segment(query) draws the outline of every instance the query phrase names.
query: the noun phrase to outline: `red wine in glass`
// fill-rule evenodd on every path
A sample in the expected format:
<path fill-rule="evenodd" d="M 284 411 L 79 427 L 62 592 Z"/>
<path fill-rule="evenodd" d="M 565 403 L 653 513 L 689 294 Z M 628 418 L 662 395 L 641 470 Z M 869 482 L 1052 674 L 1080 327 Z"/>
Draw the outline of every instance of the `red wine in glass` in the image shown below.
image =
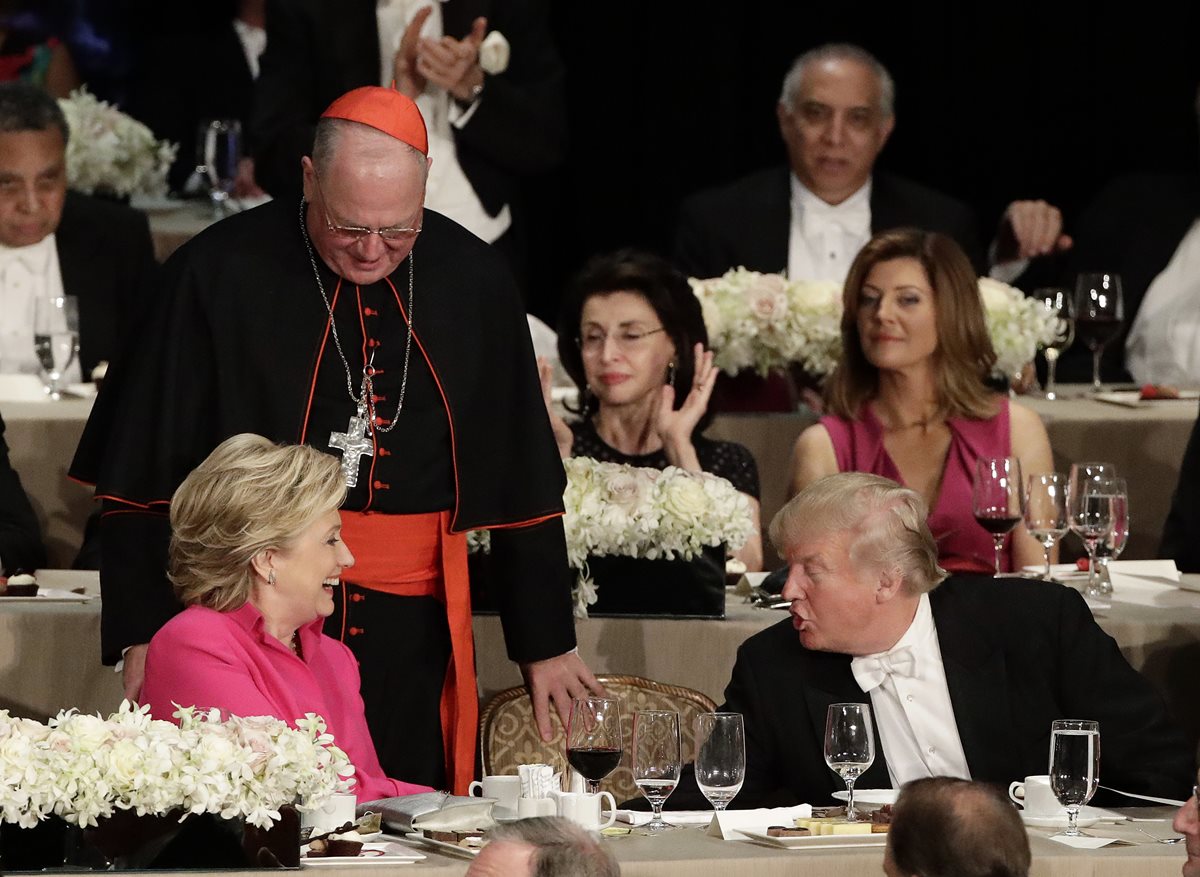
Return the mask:
<path fill-rule="evenodd" d="M 567 753 L 568 762 L 579 774 L 590 781 L 597 783 L 610 774 L 619 765 L 622 755 L 622 750 L 618 748 L 600 747 L 589 747 L 587 748 L 568 748 Z"/>
<path fill-rule="evenodd" d="M 595 794 L 599 789 L 599 783 L 619 765 L 623 751 L 623 735 L 621 726 L 619 702 L 614 699 L 598 697 L 573 698 L 567 731 L 566 750 L 568 761 L 573 768 L 588 781 L 589 791 Z"/>
<path fill-rule="evenodd" d="M 1085 318 L 1076 320 L 1076 337 L 1091 351 L 1104 348 L 1121 331 L 1122 321 L 1111 318 Z"/>
<path fill-rule="evenodd" d="M 1006 534 L 1015 528 L 1021 521 L 1021 517 L 998 514 L 994 515 L 982 515 L 976 514 L 975 519 L 982 527 L 994 536 Z"/>

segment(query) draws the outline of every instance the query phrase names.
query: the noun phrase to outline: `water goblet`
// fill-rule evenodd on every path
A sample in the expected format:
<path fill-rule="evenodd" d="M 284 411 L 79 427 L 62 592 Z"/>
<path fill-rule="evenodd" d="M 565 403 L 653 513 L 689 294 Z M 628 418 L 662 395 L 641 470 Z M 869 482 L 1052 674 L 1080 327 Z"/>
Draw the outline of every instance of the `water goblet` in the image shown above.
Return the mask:
<path fill-rule="evenodd" d="M 861 703 L 839 703 L 828 706 L 824 740 L 824 757 L 828 766 L 843 779 L 847 787 L 847 819 L 853 821 L 858 817 L 854 807 L 854 784 L 857 778 L 871 766 L 875 756 L 875 745 L 873 724 L 869 706 Z"/>
<path fill-rule="evenodd" d="M 1051 580 L 1051 554 L 1055 544 L 1068 532 L 1067 493 L 1067 477 L 1058 473 L 1042 473 L 1029 476 L 1026 487 L 1024 510 L 1024 518 L 1027 530 L 1042 545 L 1044 552 L 1044 564 L 1043 579 Z"/>
<path fill-rule="evenodd" d="M 695 770 L 698 787 L 717 812 L 724 810 L 740 791 L 745 778 L 745 740 L 743 716 L 739 713 L 701 713 L 695 720 L 696 747 Z"/>
<path fill-rule="evenodd" d="M 1057 360 L 1062 352 L 1069 348 L 1074 339 L 1075 323 L 1074 300 L 1069 290 L 1059 287 L 1047 287 L 1034 290 L 1033 298 L 1041 302 L 1045 311 L 1055 317 L 1055 333 L 1053 338 L 1043 346 L 1043 353 L 1047 366 L 1047 378 L 1044 396 L 1047 400 L 1057 400 L 1056 381 L 1056 368 Z"/>
<path fill-rule="evenodd" d="M 632 769 L 635 783 L 653 808 L 652 820 L 644 827 L 647 832 L 653 834 L 672 827 L 662 819 L 661 808 L 678 783 L 681 769 L 681 753 L 678 714 L 673 711 L 648 710 L 634 713 Z"/>
<path fill-rule="evenodd" d="M 48 296 L 35 299 L 34 316 L 34 347 L 46 393 L 52 401 L 61 399 L 62 384 L 67 371 L 75 359 L 79 348 L 79 316 L 77 299 L 73 296 Z"/>
<path fill-rule="evenodd" d="M 1020 524 L 1022 517 L 1023 486 L 1019 459 L 1009 456 L 994 458 L 979 458 L 976 462 L 975 478 L 973 488 L 973 511 L 976 521 L 993 536 L 995 576 L 1001 577 L 1001 557 L 1006 536 Z"/>
<path fill-rule="evenodd" d="M 1067 495 L 1069 527 L 1081 539 L 1088 550 L 1089 560 L 1089 574 L 1087 587 L 1089 591 L 1095 587 L 1096 564 L 1093 549 L 1088 547 L 1088 541 L 1081 530 L 1082 523 L 1077 524 L 1075 516 L 1082 503 L 1082 495 L 1089 484 L 1117 477 L 1117 471 L 1115 465 L 1109 462 L 1092 462 L 1073 463 L 1070 470 Z M 1098 538 L 1104 535 L 1104 531 L 1100 531 Z M 1111 524 L 1110 514 L 1108 524 Z"/>
<path fill-rule="evenodd" d="M 214 218 L 220 219 L 230 213 L 230 201 L 236 184 L 238 169 L 242 156 L 242 141 L 241 122 L 235 119 L 213 119 L 201 123 L 198 130 L 197 149 L 197 171 L 207 180 L 209 197 L 212 204 Z"/>
<path fill-rule="evenodd" d="M 1051 789 L 1068 814 L 1068 826 L 1060 835 L 1074 837 L 1081 836 L 1077 823 L 1080 808 L 1090 800 L 1099 786 L 1100 746 L 1098 722 L 1087 720 L 1056 720 L 1052 724 L 1049 771 Z"/>
<path fill-rule="evenodd" d="M 1095 577 L 1089 576 L 1087 595 L 1095 597 L 1111 597 L 1113 589 L 1109 568 L 1109 562 L 1118 557 L 1123 550 L 1128 539 L 1130 522 L 1128 506 L 1128 491 L 1124 478 L 1108 478 L 1092 482 L 1091 487 L 1096 493 L 1108 496 L 1111 507 L 1111 526 L 1103 538 L 1097 543 L 1096 550 L 1097 567 Z"/>
<path fill-rule="evenodd" d="M 623 739 L 621 727 L 619 702 L 615 698 L 589 697 L 573 698 L 567 733 L 567 758 L 570 765 L 587 780 L 590 794 L 598 794 L 600 782 L 619 765 L 623 752 Z"/>

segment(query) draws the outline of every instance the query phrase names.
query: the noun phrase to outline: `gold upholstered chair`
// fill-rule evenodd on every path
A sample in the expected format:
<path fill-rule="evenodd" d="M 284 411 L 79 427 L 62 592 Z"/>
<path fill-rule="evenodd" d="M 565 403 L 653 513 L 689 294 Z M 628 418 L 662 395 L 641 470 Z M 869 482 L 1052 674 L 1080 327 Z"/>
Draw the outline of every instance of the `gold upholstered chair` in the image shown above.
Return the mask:
<path fill-rule="evenodd" d="M 533 717 L 532 703 L 525 686 L 518 686 L 498 693 L 484 706 L 480 718 L 480 746 L 483 775 L 516 774 L 518 765 L 532 763 L 546 763 L 565 773 L 568 768 L 565 753 L 566 729 L 562 726 L 556 711 L 552 710 L 553 740 L 545 743 L 538 733 Z M 611 792 L 619 802 L 640 796 L 633 779 L 630 759 L 633 713 L 640 710 L 674 710 L 680 714 L 681 754 L 684 765 L 694 759 L 694 719 L 699 713 L 715 711 L 715 703 L 701 692 L 629 675 L 599 675 L 598 679 L 611 696 L 620 701 L 624 751 L 620 766 L 602 782 L 601 788 Z"/>

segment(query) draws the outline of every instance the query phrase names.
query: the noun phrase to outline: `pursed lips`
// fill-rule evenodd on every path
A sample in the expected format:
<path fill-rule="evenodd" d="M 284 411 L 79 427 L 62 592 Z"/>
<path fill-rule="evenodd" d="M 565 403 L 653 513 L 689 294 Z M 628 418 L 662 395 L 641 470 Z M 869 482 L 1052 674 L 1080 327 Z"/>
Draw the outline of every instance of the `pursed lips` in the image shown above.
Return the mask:
<path fill-rule="evenodd" d="M 622 383 L 629 379 L 628 375 L 616 373 L 606 373 L 601 375 L 601 381 L 606 385 L 610 386 Z"/>

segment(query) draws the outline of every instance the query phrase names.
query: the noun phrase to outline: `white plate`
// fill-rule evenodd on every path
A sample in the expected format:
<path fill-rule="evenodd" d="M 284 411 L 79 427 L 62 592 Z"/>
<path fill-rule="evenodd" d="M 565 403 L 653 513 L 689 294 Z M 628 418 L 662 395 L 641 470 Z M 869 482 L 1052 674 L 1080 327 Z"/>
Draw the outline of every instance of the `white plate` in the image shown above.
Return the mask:
<path fill-rule="evenodd" d="M 388 841 L 374 843 L 365 843 L 360 853 L 356 856 L 332 856 L 313 858 L 301 857 L 301 866 L 305 868 L 323 868 L 353 866 L 389 866 L 414 863 L 425 859 L 425 855 L 399 843 Z"/>
<path fill-rule="evenodd" d="M 0 596 L 0 604 L 18 602 L 87 602 L 93 599 L 93 595 L 72 593 L 74 592 L 47 588 L 39 588 L 38 594 L 34 596 Z"/>
<path fill-rule="evenodd" d="M 1058 563 L 1050 565 L 1050 571 L 1052 578 L 1061 582 L 1068 582 L 1073 580 L 1087 578 L 1088 572 L 1084 570 L 1080 570 L 1075 563 Z M 1022 567 L 1022 572 L 1040 576 L 1045 569 L 1044 564 L 1033 564 Z"/>
<path fill-rule="evenodd" d="M 1140 389 L 1130 391 L 1116 391 L 1093 394 L 1092 398 L 1100 401 L 1132 408 L 1145 407 L 1161 402 L 1193 401 L 1200 398 L 1200 390 L 1180 390 L 1178 398 L 1166 398 L 1141 400 L 1140 395 Z"/>
<path fill-rule="evenodd" d="M 414 832 L 405 835 L 406 840 L 419 843 L 444 851 L 468 857 L 473 857 L 477 855 L 482 847 L 463 847 L 458 845 L 432 839 L 425 836 L 419 832 Z"/>
<path fill-rule="evenodd" d="M 1056 816 L 1032 816 L 1021 813 L 1021 818 L 1025 825 L 1030 827 L 1052 829 L 1067 829 L 1068 819 L 1066 815 Z M 1077 821 L 1077 825 L 1081 830 L 1095 825 L 1105 820 L 1099 817 L 1080 817 Z"/>
<path fill-rule="evenodd" d="M 137 195 L 130 198 L 130 207 L 148 213 L 161 213 L 174 212 L 187 206 L 189 202 L 179 199 L 162 196 Z"/>
<path fill-rule="evenodd" d="M 819 835 L 784 837 L 769 837 L 765 828 L 756 830 L 750 829 L 737 829 L 742 834 L 753 841 L 788 849 L 818 849 L 864 847 L 884 847 L 886 843 L 886 833 L 863 835 Z"/>
<path fill-rule="evenodd" d="M 894 804 L 900 791 L 893 789 L 868 789 L 860 790 L 856 789 L 854 795 L 855 807 L 869 812 L 887 804 Z M 835 799 L 844 803 L 848 800 L 848 793 L 843 790 L 832 794 Z"/>

